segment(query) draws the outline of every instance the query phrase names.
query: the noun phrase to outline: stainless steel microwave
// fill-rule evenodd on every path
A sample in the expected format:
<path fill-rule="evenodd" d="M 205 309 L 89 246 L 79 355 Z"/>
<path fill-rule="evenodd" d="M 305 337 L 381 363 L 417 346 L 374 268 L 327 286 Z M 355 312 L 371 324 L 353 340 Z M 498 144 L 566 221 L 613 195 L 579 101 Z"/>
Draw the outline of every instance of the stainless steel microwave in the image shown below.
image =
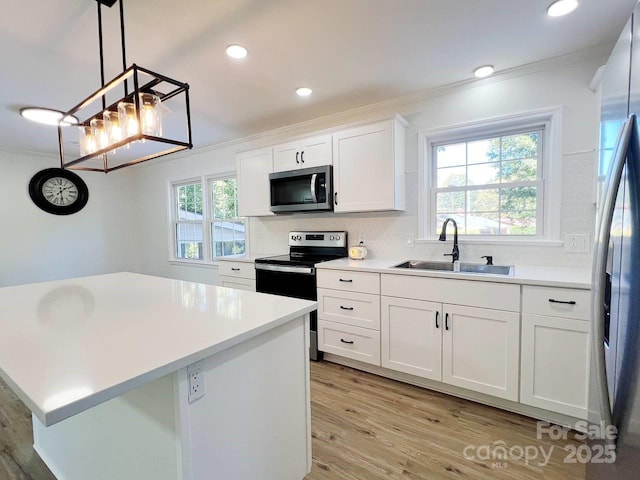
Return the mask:
<path fill-rule="evenodd" d="M 317 212 L 333 210 L 332 166 L 322 166 L 278 172 L 269 174 L 271 204 L 269 209 L 275 213 Z"/>

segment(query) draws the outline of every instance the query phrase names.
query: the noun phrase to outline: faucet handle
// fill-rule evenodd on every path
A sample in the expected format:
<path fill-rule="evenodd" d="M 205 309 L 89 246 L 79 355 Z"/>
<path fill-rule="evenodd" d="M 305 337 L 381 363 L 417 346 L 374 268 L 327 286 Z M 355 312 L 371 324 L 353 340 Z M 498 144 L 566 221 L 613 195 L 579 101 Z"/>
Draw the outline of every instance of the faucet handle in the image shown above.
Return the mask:
<path fill-rule="evenodd" d="M 486 259 L 486 265 L 493 265 L 493 256 L 484 256 L 480 257 Z"/>

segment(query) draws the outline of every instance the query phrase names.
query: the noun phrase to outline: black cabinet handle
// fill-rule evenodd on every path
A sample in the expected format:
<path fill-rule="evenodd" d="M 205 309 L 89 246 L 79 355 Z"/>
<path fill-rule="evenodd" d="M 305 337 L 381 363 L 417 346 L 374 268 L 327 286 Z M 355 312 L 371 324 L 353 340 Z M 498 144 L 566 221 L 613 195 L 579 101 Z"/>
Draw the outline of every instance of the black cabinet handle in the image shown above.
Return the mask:
<path fill-rule="evenodd" d="M 302 151 L 300 155 L 300 159 L 303 164 L 304 162 L 304 157 L 303 159 L 304 151 Z"/>
<path fill-rule="evenodd" d="M 340 340 L 342 343 L 349 344 L 354 344 L 354 341 L 348 341 L 341 338 Z"/>
<path fill-rule="evenodd" d="M 437 329 L 440 328 L 439 325 L 438 321 L 439 319 L 439 311 L 436 311 L 435 320 L 435 325 Z"/>
<path fill-rule="evenodd" d="M 354 281 L 351 279 L 344 279 L 340 278 L 339 281 L 342 282 L 348 283 L 352 283 Z"/>
<path fill-rule="evenodd" d="M 576 301 L 566 301 L 558 300 L 551 298 L 549 298 L 548 302 L 553 303 L 563 304 L 572 305 L 576 305 Z"/>
<path fill-rule="evenodd" d="M 334 201 L 335 205 L 338 205 L 338 199 L 337 201 L 338 192 L 335 192 L 334 195 Z"/>
<path fill-rule="evenodd" d="M 297 164 L 301 163 L 299 161 L 299 152 L 296 152 L 296 162 Z"/>
<path fill-rule="evenodd" d="M 231 270 L 234 271 L 240 271 L 240 268 L 233 268 L 232 266 Z"/>
<path fill-rule="evenodd" d="M 449 314 L 447 312 L 445 315 L 445 328 L 448 332 L 449 328 L 449 324 L 448 322 L 449 318 Z"/>
<path fill-rule="evenodd" d="M 346 307 L 341 305 L 340 308 L 341 309 L 350 311 L 354 310 L 354 307 Z"/>

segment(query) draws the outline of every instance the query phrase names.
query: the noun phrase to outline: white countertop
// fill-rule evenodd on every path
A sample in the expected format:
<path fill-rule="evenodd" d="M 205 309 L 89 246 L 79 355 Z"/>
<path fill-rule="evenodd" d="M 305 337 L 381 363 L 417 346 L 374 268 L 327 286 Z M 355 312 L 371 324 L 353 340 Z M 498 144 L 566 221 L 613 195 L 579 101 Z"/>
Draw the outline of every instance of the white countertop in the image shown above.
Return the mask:
<path fill-rule="evenodd" d="M 315 309 L 316 302 L 130 273 L 116 273 L 68 280 L 0 288 L 0 375 L 45 425 L 50 425 L 267 331 Z"/>
<path fill-rule="evenodd" d="M 345 258 L 320 263 L 316 265 L 316 269 L 329 269 L 336 270 L 351 269 L 379 273 L 447 278 L 505 283 L 513 283 L 527 285 L 540 285 L 569 288 L 586 289 L 591 289 L 591 271 L 587 269 L 539 266 L 515 265 L 514 276 L 438 271 L 392 268 L 392 267 L 408 259 L 386 260 L 373 259 L 355 260 Z"/>

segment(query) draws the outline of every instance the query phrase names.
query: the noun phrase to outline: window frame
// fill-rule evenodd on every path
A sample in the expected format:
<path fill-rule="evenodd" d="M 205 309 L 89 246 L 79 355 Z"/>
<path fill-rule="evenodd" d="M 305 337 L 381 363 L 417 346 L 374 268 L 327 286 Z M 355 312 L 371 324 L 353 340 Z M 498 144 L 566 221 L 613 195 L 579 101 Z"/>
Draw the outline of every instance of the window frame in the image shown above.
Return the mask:
<path fill-rule="evenodd" d="M 242 220 L 245 227 L 245 253 L 241 255 L 216 256 L 214 251 L 212 230 L 214 223 L 221 221 L 213 219 L 212 202 L 212 192 L 211 185 L 214 180 L 237 179 L 237 172 L 226 172 L 217 174 L 192 177 L 187 179 L 173 180 L 167 182 L 168 195 L 169 255 L 169 263 L 189 264 L 196 266 L 202 266 L 217 265 L 219 258 L 249 257 L 249 219 L 245 217 L 235 217 L 233 221 Z M 202 186 L 203 208 L 203 217 L 201 221 L 179 221 L 177 213 L 177 187 L 198 183 Z M 178 258 L 177 253 L 177 241 L 176 230 L 179 223 L 190 223 L 201 224 L 203 235 L 202 240 L 203 244 L 202 249 L 203 259 L 196 259 Z M 237 201 L 237 189 L 236 191 L 236 203 Z"/>
<path fill-rule="evenodd" d="M 438 235 L 435 223 L 436 208 L 435 199 L 436 163 L 433 148 L 438 145 L 502 136 L 529 128 L 533 130 L 542 126 L 544 130 L 540 144 L 542 149 L 541 172 L 538 179 L 537 204 L 543 207 L 538 208 L 536 217 L 538 233 L 534 235 L 460 235 L 462 240 L 469 243 L 532 244 L 561 244 L 560 235 L 560 210 L 551 206 L 560 205 L 560 193 L 562 165 L 561 144 L 562 107 L 555 107 L 456 125 L 426 132 L 420 131 L 418 136 L 420 142 L 418 168 L 418 241 L 425 242 L 437 241 Z"/>
<path fill-rule="evenodd" d="M 208 225 L 209 243 L 210 253 L 210 257 L 214 262 L 219 258 L 241 258 L 248 255 L 249 240 L 248 235 L 248 225 L 249 223 L 247 217 L 236 216 L 230 219 L 218 220 L 214 219 L 214 212 L 211 203 L 213 199 L 211 184 L 217 180 L 223 180 L 236 179 L 236 215 L 238 211 L 237 175 L 234 173 L 227 173 L 205 177 L 207 198 L 207 202 L 211 208 L 209 208 L 209 213 L 206 220 Z M 235 255 L 225 255 L 217 256 L 215 252 L 213 230 L 215 223 L 228 222 L 236 223 L 241 220 L 245 230 L 245 251 L 243 254 Z"/>

